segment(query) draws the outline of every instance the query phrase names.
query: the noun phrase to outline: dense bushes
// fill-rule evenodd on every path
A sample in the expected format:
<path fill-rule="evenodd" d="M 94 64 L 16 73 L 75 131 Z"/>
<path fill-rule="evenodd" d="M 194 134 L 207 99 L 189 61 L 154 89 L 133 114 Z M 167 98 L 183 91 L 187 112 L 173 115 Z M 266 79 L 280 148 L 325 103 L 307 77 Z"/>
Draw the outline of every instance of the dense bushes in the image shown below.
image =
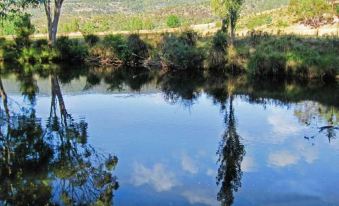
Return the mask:
<path fill-rule="evenodd" d="M 88 55 L 88 47 L 77 39 L 70 39 L 67 37 L 61 37 L 59 38 L 58 38 L 54 46 L 58 53 L 58 60 L 61 61 L 77 62 L 81 62 L 85 60 L 85 59 Z"/>
<path fill-rule="evenodd" d="M 202 50 L 197 47 L 196 44 L 197 38 L 197 34 L 190 32 L 186 32 L 179 36 L 171 35 L 165 35 L 161 47 L 161 57 L 164 65 L 171 69 L 176 69 L 183 70 L 201 68 L 203 65 L 203 54 Z"/>
<path fill-rule="evenodd" d="M 228 37 L 226 36 L 228 35 L 223 32 L 219 31 L 213 36 L 212 41 L 211 48 L 209 49 L 208 62 L 208 67 L 212 70 L 217 72 L 225 67 L 227 61 L 226 57 L 227 47 L 228 42 L 227 39 Z"/>
<path fill-rule="evenodd" d="M 87 34 L 89 35 L 84 35 L 84 39 L 86 43 L 90 46 L 94 46 L 96 44 L 100 41 L 100 38 L 98 36 L 91 34 Z"/>
<path fill-rule="evenodd" d="M 116 35 L 109 35 L 104 37 L 103 41 L 98 43 L 90 49 L 90 57 L 88 60 L 93 63 L 103 64 L 110 65 L 119 65 L 124 64 L 132 66 L 137 66 L 141 65 L 143 61 L 149 57 L 149 47 L 137 34 L 133 34 L 128 36 Z"/>
<path fill-rule="evenodd" d="M 168 27 L 173 28 L 180 27 L 181 25 L 181 21 L 179 17 L 175 15 L 171 15 L 167 17 L 167 19 L 166 23 Z"/>

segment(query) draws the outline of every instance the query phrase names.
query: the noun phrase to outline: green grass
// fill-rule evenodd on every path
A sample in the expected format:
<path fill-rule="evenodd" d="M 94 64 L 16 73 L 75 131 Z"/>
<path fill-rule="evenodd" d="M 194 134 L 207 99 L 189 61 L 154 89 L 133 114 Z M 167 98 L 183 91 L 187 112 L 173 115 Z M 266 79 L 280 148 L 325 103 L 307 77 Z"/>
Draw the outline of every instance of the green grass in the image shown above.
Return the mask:
<path fill-rule="evenodd" d="M 255 76 L 288 76 L 309 79 L 316 79 L 314 78 L 323 79 L 334 79 L 339 72 L 339 68 L 337 66 L 337 62 L 339 62 L 339 48 L 338 50 L 339 40 L 335 38 L 305 38 L 294 36 L 268 36 L 264 37 L 261 37 L 253 44 L 250 39 L 243 40 L 243 46 L 247 47 L 252 44 L 251 48 L 255 51 L 248 55 L 249 59 L 247 67 L 249 73 Z"/>

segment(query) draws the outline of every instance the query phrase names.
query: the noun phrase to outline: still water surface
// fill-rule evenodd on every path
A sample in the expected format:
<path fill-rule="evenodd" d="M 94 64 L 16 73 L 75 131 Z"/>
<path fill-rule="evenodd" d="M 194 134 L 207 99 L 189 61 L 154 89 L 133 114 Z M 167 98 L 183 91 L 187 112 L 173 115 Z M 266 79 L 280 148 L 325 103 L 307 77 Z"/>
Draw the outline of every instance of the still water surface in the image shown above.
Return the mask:
<path fill-rule="evenodd" d="M 213 88 L 205 82 L 196 86 L 194 81 L 185 83 L 184 89 L 170 86 L 171 80 L 144 81 L 133 84 L 120 79 L 118 90 L 106 77 L 89 86 L 89 79 L 94 77 L 79 76 L 64 81 L 56 75 L 41 77 L 35 75 L 23 81 L 13 74 L 2 77 L 2 89 L 7 93 L 7 102 L 1 105 L 1 175 L 0 204 L 32 203 L 39 204 L 50 202 L 58 204 L 98 203 L 120 205 L 322 205 L 339 205 L 339 141 L 335 138 L 338 133 L 339 102 L 337 85 L 319 89 L 312 88 L 302 91 L 292 84 L 283 84 L 269 91 L 230 82 L 215 83 Z"/>

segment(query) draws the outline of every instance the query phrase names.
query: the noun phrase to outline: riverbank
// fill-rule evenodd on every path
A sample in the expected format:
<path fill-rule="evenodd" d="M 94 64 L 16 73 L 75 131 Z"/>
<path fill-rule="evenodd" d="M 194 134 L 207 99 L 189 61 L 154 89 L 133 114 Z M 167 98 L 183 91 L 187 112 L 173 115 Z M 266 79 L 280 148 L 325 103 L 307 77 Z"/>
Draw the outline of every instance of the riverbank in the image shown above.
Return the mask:
<path fill-rule="evenodd" d="M 142 34 L 109 35 L 103 36 L 87 35 L 83 38 L 75 38 L 61 37 L 53 48 L 49 46 L 47 40 L 35 40 L 23 46 L 16 45 L 15 41 L 4 40 L 0 41 L 0 61 L 4 67 L 15 67 L 15 65 L 34 65 L 56 63 L 68 63 L 117 68 L 122 67 L 143 67 L 151 70 L 178 71 L 186 70 L 191 71 L 202 71 L 233 75 L 241 73 L 257 78 L 278 78 L 317 79 L 325 82 L 338 80 L 339 44 L 339 39 L 335 37 L 307 37 L 292 35 L 273 35 L 263 32 L 249 32 L 247 36 L 240 37 L 235 41 L 234 46 L 229 46 L 228 37 L 218 32 L 212 36 L 201 36 L 191 30 L 179 33 L 172 33 L 152 35 Z"/>

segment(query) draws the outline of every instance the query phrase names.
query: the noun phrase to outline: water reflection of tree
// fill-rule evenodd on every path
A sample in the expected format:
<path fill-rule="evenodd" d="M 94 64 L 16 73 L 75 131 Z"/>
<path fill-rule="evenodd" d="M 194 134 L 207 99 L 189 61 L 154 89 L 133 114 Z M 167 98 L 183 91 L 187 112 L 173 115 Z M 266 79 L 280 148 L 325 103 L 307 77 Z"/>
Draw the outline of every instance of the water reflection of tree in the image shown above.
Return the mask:
<path fill-rule="evenodd" d="M 319 103 L 306 101 L 297 105 L 294 112 L 295 116 L 298 118 L 299 122 L 308 126 L 313 126 L 318 130 L 317 134 L 309 136 L 305 136 L 306 139 L 312 139 L 319 134 L 324 134 L 328 139 L 330 141 L 336 138 L 336 134 L 339 129 L 339 111 L 336 107 L 332 106 L 326 106 Z"/>
<path fill-rule="evenodd" d="M 226 129 L 221 140 L 219 149 L 217 153 L 219 156 L 219 160 L 220 166 L 218 171 L 217 182 L 218 185 L 221 185 L 220 190 L 218 194 L 218 200 L 225 206 L 229 206 L 233 204 L 234 200 L 234 192 L 237 192 L 241 184 L 242 173 L 241 168 L 241 163 L 245 154 L 245 149 L 243 145 L 240 140 L 241 138 L 237 132 L 236 123 L 234 112 L 233 101 L 234 98 L 232 94 L 229 98 L 229 106 L 228 111 L 225 116 Z"/>
<path fill-rule="evenodd" d="M 176 72 L 168 72 L 161 74 L 157 82 L 157 84 L 163 92 L 165 99 L 169 102 L 173 104 L 178 103 L 182 103 L 186 106 L 192 105 L 195 100 L 200 96 L 204 82 L 204 78 L 201 72 L 197 71 L 178 71 Z"/>
<path fill-rule="evenodd" d="M 117 158 L 112 156 L 106 157 L 96 152 L 87 142 L 87 124 L 84 120 L 78 121 L 74 120 L 67 111 L 63 99 L 58 79 L 56 75 L 51 76 L 52 98 L 50 116 L 45 126 L 37 116 L 33 105 L 29 108 L 9 109 L 6 93 L 0 77 L 0 87 L 3 109 L 0 106 L 0 180 L 2 184 L 0 190 L 0 203 L 5 204 L 25 205 L 26 204 L 38 205 L 61 204 L 67 205 L 96 203 L 107 205 L 112 205 L 113 192 L 118 186 L 116 180 L 111 171 L 117 163 Z"/>
<path fill-rule="evenodd" d="M 94 86 L 101 83 L 102 78 L 108 86 L 108 90 L 112 91 L 119 90 L 123 90 L 126 86 L 133 91 L 140 91 L 143 86 L 151 82 L 155 77 L 155 72 L 150 70 L 146 68 L 138 67 L 124 67 L 120 68 L 93 68 L 88 72 L 87 76 L 87 80 L 86 84 L 85 89 L 89 89 Z"/>

